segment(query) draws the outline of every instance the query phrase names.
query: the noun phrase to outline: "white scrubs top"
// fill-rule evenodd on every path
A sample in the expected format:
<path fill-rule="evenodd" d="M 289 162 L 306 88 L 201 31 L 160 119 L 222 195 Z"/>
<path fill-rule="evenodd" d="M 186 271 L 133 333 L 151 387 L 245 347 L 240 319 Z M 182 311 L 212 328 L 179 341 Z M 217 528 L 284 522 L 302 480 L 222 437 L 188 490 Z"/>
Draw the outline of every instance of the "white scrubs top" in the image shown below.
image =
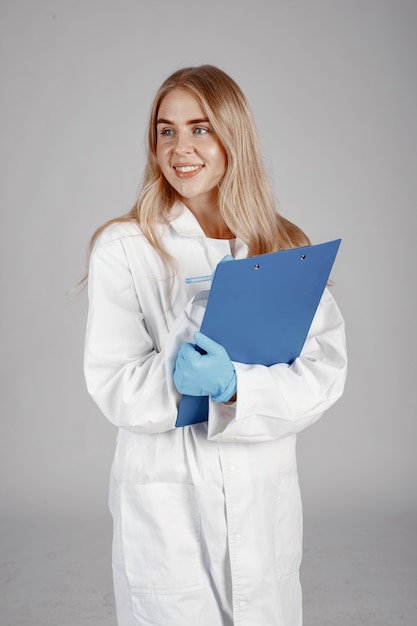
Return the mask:
<path fill-rule="evenodd" d="M 202 298 L 192 299 L 205 285 L 184 283 L 186 277 L 211 274 L 221 259 L 231 252 L 230 241 L 207 238 L 193 215 L 182 203 L 175 204 L 168 224 L 160 225 L 163 245 L 176 261 L 175 277 L 134 223 L 115 223 L 100 235 L 91 256 L 89 280 L 89 307 L 85 352 L 85 373 L 88 390 L 106 417 L 119 428 L 111 481 L 110 506 L 114 519 L 113 566 L 118 626 L 300 626 L 302 622 L 299 571 L 302 553 L 302 515 L 295 453 L 296 433 L 317 420 L 342 394 L 346 373 L 344 321 L 328 289 L 324 293 L 301 354 L 290 366 L 281 363 L 270 367 L 234 363 L 237 376 L 237 402 L 229 405 L 210 401 L 209 422 L 183 428 L 174 428 L 180 396 L 173 385 L 172 372 L 178 350 L 183 341 L 191 341 L 204 313 Z M 235 258 L 246 258 L 248 248 L 238 238 L 233 245 Z"/>

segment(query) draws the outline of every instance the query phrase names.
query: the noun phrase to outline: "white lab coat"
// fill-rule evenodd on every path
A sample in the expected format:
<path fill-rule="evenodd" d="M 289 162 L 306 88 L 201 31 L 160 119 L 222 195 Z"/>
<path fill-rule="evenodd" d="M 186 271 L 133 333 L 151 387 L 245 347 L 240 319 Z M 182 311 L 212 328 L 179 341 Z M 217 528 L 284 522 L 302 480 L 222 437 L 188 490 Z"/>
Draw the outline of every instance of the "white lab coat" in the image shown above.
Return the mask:
<path fill-rule="evenodd" d="M 279 364 L 269 367 L 235 363 L 238 387 L 236 404 L 210 403 L 209 422 L 183 428 L 174 428 L 179 398 L 171 377 L 177 351 L 183 341 L 190 341 L 204 314 L 204 296 L 194 298 L 203 285 L 185 285 L 186 276 L 208 275 L 231 249 L 228 240 L 207 239 L 191 212 L 179 202 L 172 210 L 170 224 L 160 225 L 163 244 L 178 263 L 175 278 L 133 222 L 108 226 L 97 242 L 91 257 L 89 283 L 89 311 L 86 336 L 85 371 L 88 390 L 108 419 L 120 428 L 111 476 L 110 505 L 114 521 L 113 552 L 114 583 L 119 626 L 298 626 L 302 623 L 299 572 L 302 550 L 302 516 L 295 453 L 296 433 L 318 419 L 342 394 L 346 372 L 346 357 L 343 319 L 329 291 L 325 291 L 300 357 L 290 366 Z M 246 245 L 236 239 L 233 256 L 240 259 L 248 255 Z"/>

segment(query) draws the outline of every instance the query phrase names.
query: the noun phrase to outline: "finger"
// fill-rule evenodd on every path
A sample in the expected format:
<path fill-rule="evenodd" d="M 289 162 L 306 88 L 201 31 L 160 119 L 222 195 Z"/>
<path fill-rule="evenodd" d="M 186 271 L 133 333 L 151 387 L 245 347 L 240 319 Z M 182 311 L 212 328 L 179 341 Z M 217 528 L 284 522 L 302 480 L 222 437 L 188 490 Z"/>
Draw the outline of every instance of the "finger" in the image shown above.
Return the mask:
<path fill-rule="evenodd" d="M 224 352 L 224 348 L 219 344 L 213 340 L 202 333 L 198 331 L 194 335 L 194 340 L 197 345 L 208 353 L 215 355 L 219 355 Z"/>
<path fill-rule="evenodd" d="M 191 363 L 196 362 L 201 356 L 199 352 L 197 352 L 194 345 L 190 343 L 183 343 L 177 356 L 185 361 Z"/>

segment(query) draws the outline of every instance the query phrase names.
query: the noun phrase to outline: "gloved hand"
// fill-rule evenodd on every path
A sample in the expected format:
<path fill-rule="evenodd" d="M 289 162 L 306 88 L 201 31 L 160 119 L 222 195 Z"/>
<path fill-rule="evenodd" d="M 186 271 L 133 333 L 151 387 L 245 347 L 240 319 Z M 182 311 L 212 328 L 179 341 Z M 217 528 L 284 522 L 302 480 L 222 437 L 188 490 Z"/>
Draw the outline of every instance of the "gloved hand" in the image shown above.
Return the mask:
<path fill-rule="evenodd" d="M 194 337 L 195 344 L 206 353 L 200 353 L 192 343 L 183 343 L 178 353 L 174 371 L 174 382 L 177 389 L 180 393 L 193 396 L 209 396 L 217 402 L 227 402 L 237 391 L 237 381 L 234 367 L 225 349 L 219 344 L 200 332 L 195 332 Z"/>

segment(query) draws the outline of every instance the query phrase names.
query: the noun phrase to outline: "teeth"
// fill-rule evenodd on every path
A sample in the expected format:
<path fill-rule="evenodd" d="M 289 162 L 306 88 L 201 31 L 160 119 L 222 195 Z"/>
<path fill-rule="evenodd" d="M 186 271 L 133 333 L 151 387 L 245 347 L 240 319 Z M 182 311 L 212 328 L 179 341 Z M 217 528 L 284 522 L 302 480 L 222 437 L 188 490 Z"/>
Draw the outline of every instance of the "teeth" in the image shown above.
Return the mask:
<path fill-rule="evenodd" d="M 194 166 L 176 166 L 175 169 L 180 172 L 185 173 L 194 171 L 198 170 L 201 166 L 200 165 L 196 165 Z"/>

